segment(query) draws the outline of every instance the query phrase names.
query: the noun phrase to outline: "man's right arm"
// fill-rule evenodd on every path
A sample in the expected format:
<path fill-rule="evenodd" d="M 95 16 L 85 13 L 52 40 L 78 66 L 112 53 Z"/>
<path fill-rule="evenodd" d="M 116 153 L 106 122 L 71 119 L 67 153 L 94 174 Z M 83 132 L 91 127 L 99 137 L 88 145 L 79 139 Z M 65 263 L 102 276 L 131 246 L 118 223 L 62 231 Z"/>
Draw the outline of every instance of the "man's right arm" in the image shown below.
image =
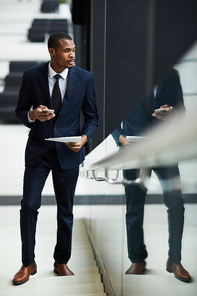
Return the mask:
<path fill-rule="evenodd" d="M 123 131 L 120 124 L 112 133 L 113 134 L 111 134 L 115 141 L 118 147 L 119 146 L 125 146 L 129 145 L 129 143 L 126 138 L 123 134 Z"/>
<path fill-rule="evenodd" d="M 35 109 L 28 112 L 28 116 L 31 121 L 34 122 L 36 120 L 38 120 L 42 122 L 52 119 L 55 115 L 54 113 L 52 114 L 45 112 L 43 112 L 43 109 L 47 109 L 47 107 L 42 105 L 39 106 Z"/>
<path fill-rule="evenodd" d="M 33 104 L 31 97 L 30 92 L 28 81 L 26 71 L 25 71 L 23 75 L 21 88 L 20 89 L 18 101 L 15 111 L 16 116 L 19 122 L 30 128 L 33 126 L 35 120 L 38 120 L 42 122 L 49 120 L 55 116 L 54 114 L 50 114 L 42 111 L 42 110 L 48 108 L 45 106 L 41 105 L 36 108 L 32 110 L 31 109 L 31 108 Z"/>
<path fill-rule="evenodd" d="M 15 110 L 15 114 L 19 122 L 30 128 L 32 127 L 33 123 L 30 123 L 28 120 L 28 112 L 30 111 L 32 104 L 30 92 L 28 82 L 26 75 L 26 73 L 24 72 L 22 80 L 22 84 L 20 89 L 19 94 L 17 105 Z"/>
<path fill-rule="evenodd" d="M 122 146 L 127 146 L 131 144 L 127 141 L 127 140 L 125 136 L 121 135 L 119 137 L 119 142 L 120 142 Z"/>

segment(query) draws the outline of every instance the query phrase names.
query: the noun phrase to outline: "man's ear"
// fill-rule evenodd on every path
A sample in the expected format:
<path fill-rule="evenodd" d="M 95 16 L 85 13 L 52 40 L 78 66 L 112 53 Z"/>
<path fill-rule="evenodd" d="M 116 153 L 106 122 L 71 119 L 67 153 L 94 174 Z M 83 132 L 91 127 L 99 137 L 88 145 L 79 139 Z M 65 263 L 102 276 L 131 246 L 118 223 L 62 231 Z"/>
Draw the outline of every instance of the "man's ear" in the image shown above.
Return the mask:
<path fill-rule="evenodd" d="M 53 56 L 55 55 L 55 51 L 54 48 L 49 48 L 48 50 L 50 55 Z"/>

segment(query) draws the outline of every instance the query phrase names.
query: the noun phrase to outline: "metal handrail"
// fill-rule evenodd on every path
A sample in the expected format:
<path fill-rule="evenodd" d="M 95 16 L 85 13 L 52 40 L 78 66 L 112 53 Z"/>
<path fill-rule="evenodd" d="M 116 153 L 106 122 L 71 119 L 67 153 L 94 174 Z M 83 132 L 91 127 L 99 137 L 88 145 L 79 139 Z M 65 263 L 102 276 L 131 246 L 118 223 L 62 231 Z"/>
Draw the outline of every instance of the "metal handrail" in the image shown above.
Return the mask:
<path fill-rule="evenodd" d="M 183 121 L 178 124 L 175 124 L 171 122 L 166 122 L 165 124 L 161 125 L 145 135 L 146 137 L 140 141 L 118 151 L 118 152 L 111 155 L 91 164 L 92 165 L 82 167 L 80 172 L 92 171 L 95 176 L 97 171 L 104 171 L 105 175 L 101 180 L 114 184 L 115 182 L 108 177 L 109 171 L 114 170 L 122 170 L 140 168 L 147 169 L 145 168 L 171 165 L 175 164 L 182 160 L 193 159 L 197 158 L 197 117 L 194 111 L 194 113 L 187 116 Z M 127 180 L 122 180 L 120 184 L 126 184 Z M 135 183 L 139 181 L 133 180 Z"/>

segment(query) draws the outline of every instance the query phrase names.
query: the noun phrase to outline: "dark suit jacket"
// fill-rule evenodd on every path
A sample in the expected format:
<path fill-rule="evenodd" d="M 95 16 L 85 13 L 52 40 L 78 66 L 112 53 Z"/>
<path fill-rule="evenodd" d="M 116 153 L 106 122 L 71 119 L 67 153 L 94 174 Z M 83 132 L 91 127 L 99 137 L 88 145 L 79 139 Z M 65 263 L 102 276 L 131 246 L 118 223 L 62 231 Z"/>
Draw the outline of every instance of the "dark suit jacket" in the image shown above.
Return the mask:
<path fill-rule="evenodd" d="M 152 99 L 152 103 L 147 112 L 147 110 L 145 102 L 142 103 L 139 108 L 132 112 L 130 116 L 125 119 L 122 126 L 120 125 L 112 134 L 112 135 L 118 146 L 122 146 L 118 140 L 120 135 L 129 136 L 137 136 L 142 135 L 149 130 L 154 126 L 163 122 L 152 116 L 152 113 L 154 113 L 154 110 L 160 108 L 161 105 L 167 104 L 177 110 L 177 117 L 180 113 L 179 110 L 181 110 L 181 116 L 185 111 L 183 99 L 182 89 L 179 76 L 178 71 L 172 68 L 167 78 L 161 83 L 157 84 L 157 90 L 155 98 Z"/>
<path fill-rule="evenodd" d="M 18 103 L 15 111 L 17 119 L 26 126 L 31 129 L 29 135 L 26 148 L 25 159 L 26 164 L 32 166 L 36 165 L 42 158 L 49 148 L 51 144 L 51 142 L 45 140 L 45 138 L 53 137 L 76 136 L 85 134 L 87 137 L 89 142 L 98 124 L 98 117 L 96 105 L 95 96 L 93 77 L 91 73 L 87 71 L 74 66 L 69 71 L 68 82 L 66 92 L 60 112 L 58 117 L 44 122 L 38 120 L 29 124 L 27 114 L 32 106 L 34 109 L 41 105 L 47 106 L 49 108 L 53 108 L 49 92 L 48 77 L 48 63 L 25 70 L 23 76 L 22 85 L 19 94 Z M 77 153 L 72 151 L 63 143 L 56 143 L 56 149 L 59 162 L 63 169 L 70 169 L 79 165 L 84 159 L 84 150 L 82 149 Z M 82 128 L 80 126 L 80 118 L 81 110 L 84 117 L 84 122 Z"/>

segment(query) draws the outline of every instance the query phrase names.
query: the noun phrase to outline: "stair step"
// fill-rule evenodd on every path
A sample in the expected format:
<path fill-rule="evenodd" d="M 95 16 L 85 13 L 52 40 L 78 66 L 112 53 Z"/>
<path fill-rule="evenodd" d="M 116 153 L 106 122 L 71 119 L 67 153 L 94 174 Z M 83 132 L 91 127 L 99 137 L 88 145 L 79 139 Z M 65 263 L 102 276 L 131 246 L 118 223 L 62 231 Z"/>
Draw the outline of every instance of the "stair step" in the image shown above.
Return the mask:
<path fill-rule="evenodd" d="M 88 254 L 92 254 L 93 252 L 91 248 L 87 249 L 81 249 L 75 250 L 77 249 L 72 249 L 72 255 L 74 258 L 75 254 L 78 254 L 84 255 Z"/>
<path fill-rule="evenodd" d="M 99 270 L 97 266 L 91 266 L 93 267 L 89 266 L 91 267 L 83 267 L 79 268 L 81 267 L 76 267 L 75 270 L 75 275 L 90 274 L 95 274 L 99 273 Z"/>
<path fill-rule="evenodd" d="M 70 262 L 81 261 L 89 261 L 94 260 L 92 261 L 96 260 L 94 258 L 94 254 L 92 253 L 90 254 L 86 254 L 80 255 L 82 254 L 76 254 L 70 258 L 72 259 L 69 260 L 69 264 Z"/>
<path fill-rule="evenodd" d="M 165 295 L 174 296 L 196 295 L 196 286 L 179 281 L 173 277 L 172 278 L 168 277 L 160 277 L 160 279 L 157 283 L 157 281 L 159 277 L 149 276 L 143 276 L 135 275 L 137 276 L 132 275 L 133 278 L 132 282 L 134 283 L 127 284 L 129 283 L 124 283 L 122 288 L 122 283 L 113 283 L 113 288 L 116 294 L 121 294 L 123 290 L 123 296 L 130 295 L 131 291 L 132 292 L 132 296 L 136 295 L 137 296 L 145 296 L 143 295 L 150 296 L 167 296 Z M 137 277 L 141 278 L 142 279 L 140 280 L 135 282 L 136 279 L 137 281 Z"/>
<path fill-rule="evenodd" d="M 21 286 L 15 287 L 17 286 L 10 286 L 10 288 L 7 287 L 6 289 L 1 289 L 1 296 L 31 296 L 36 295 L 41 296 L 45 295 L 50 296 L 58 295 L 59 296 L 73 295 L 80 294 L 85 294 L 85 295 L 97 293 L 104 293 L 103 286 L 103 284 L 101 283 L 90 284 L 76 285 L 67 286 L 63 287 L 58 285 L 54 287 L 55 286 L 38 287 L 34 286 L 34 288 L 30 287 L 29 288 L 30 281 L 28 281 L 28 282 Z"/>
<path fill-rule="evenodd" d="M 47 278 L 49 277 L 45 277 L 41 278 L 38 273 L 35 275 L 30 277 L 30 281 L 29 279 L 28 286 L 29 288 L 46 287 L 64 286 L 67 287 L 73 285 L 96 284 L 101 283 L 101 279 L 100 274 L 87 275 L 83 275 L 65 276 L 60 276 L 53 274 L 53 277 Z"/>
<path fill-rule="evenodd" d="M 92 249 L 90 243 L 85 241 L 78 243 L 77 244 L 74 238 L 72 246 L 72 250 L 75 251 L 86 249 Z"/>
<path fill-rule="evenodd" d="M 36 262 L 38 266 L 39 270 L 44 269 L 42 268 L 47 269 L 49 270 L 53 268 L 54 260 L 51 255 L 51 253 L 50 252 L 49 256 L 43 257 L 43 256 L 42 252 L 37 255 L 39 256 L 36 256 Z M 75 266 L 79 264 L 79 262 L 82 262 L 82 264 L 85 264 L 85 262 L 89 262 L 88 263 L 92 261 L 94 262 L 94 266 L 96 264 L 94 259 L 94 255 L 92 254 L 87 254 L 83 255 L 79 254 L 74 254 L 76 255 L 72 256 L 68 263 L 69 268 L 71 263 L 73 265 Z M 18 265 L 17 269 L 19 267 Z M 11 265 L 12 267 L 12 264 Z"/>
<path fill-rule="evenodd" d="M 70 260 L 69 264 L 69 268 L 74 270 L 76 268 L 87 267 L 91 267 L 96 266 L 96 261 L 90 260 L 88 261 L 71 262 Z M 75 271 L 74 272 L 75 274 Z"/>
<path fill-rule="evenodd" d="M 75 268 L 74 271 L 75 276 L 84 276 L 86 275 L 90 277 L 93 275 L 98 275 L 100 276 L 99 270 L 97 266 L 93 266 L 95 267 L 89 267 Z M 50 278 L 50 279 L 54 277 L 55 275 L 52 269 L 50 271 L 49 269 L 45 270 L 41 270 L 39 269 L 38 273 L 38 277 L 41 278 L 46 278 L 46 277 Z M 5 280 L 10 280 L 10 274 L 6 274 L 3 279 L 0 280 L 0 287 L 3 287 Z"/>

